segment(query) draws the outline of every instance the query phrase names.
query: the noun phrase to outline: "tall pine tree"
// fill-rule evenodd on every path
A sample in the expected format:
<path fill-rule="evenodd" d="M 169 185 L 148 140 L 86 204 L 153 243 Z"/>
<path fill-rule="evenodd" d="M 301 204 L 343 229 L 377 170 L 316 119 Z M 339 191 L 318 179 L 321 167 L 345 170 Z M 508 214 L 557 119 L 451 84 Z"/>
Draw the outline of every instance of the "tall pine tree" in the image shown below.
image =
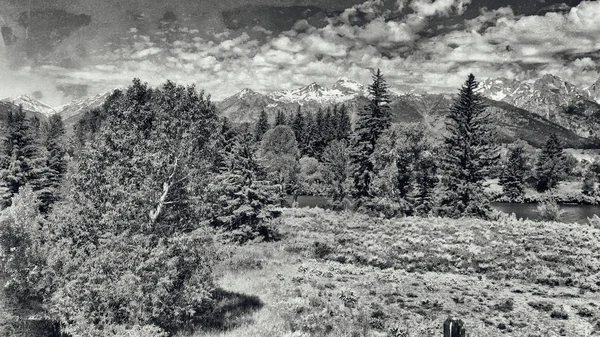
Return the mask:
<path fill-rule="evenodd" d="M 4 165 L 1 172 L 2 196 L 1 195 L 3 207 L 11 205 L 11 198 L 18 193 L 19 189 L 27 183 L 31 178 L 31 174 L 37 150 L 32 130 L 34 127 L 31 122 L 27 120 L 26 115 L 21 105 L 17 111 L 9 111 L 7 118 L 7 130 L 3 145 L 2 161 Z"/>
<path fill-rule="evenodd" d="M 565 155 L 563 151 L 562 145 L 556 134 L 552 133 L 546 142 L 538 158 L 536 165 L 537 187 L 537 192 L 545 192 L 556 187 L 565 174 L 567 168 Z"/>
<path fill-rule="evenodd" d="M 291 127 L 293 131 L 300 150 L 302 153 L 303 147 L 302 149 L 303 140 L 305 137 L 306 127 L 306 123 L 304 114 L 299 105 L 295 114 L 291 119 Z"/>
<path fill-rule="evenodd" d="M 348 140 L 352 132 L 351 120 L 346 105 L 342 104 L 337 110 L 338 111 L 334 113 L 335 117 L 336 139 L 341 140 Z"/>
<path fill-rule="evenodd" d="M 264 134 L 265 133 L 269 130 L 270 126 L 268 119 L 267 113 L 263 110 L 262 110 L 256 125 L 255 128 L 255 141 L 260 142 Z"/>
<path fill-rule="evenodd" d="M 451 107 L 446 123 L 447 133 L 444 142 L 443 154 L 441 159 L 442 181 L 443 194 L 440 201 L 440 212 L 444 215 L 453 217 L 472 216 L 487 218 L 490 210 L 489 201 L 484 191 L 484 181 L 497 158 L 494 142 L 495 136 L 491 122 L 491 117 L 484 104 L 482 95 L 477 91 L 478 83 L 471 73 L 461 89 L 459 96 Z"/>
<path fill-rule="evenodd" d="M 380 135 L 391 125 L 391 117 L 389 105 L 389 92 L 382 73 L 379 69 L 373 76 L 373 82 L 369 87 L 370 102 L 358 112 L 356 125 L 352 139 L 352 144 L 351 161 L 353 170 L 354 190 L 354 197 L 358 199 L 360 204 L 360 199 L 371 197 L 370 185 L 374 175 L 374 165 L 371 158 Z"/>

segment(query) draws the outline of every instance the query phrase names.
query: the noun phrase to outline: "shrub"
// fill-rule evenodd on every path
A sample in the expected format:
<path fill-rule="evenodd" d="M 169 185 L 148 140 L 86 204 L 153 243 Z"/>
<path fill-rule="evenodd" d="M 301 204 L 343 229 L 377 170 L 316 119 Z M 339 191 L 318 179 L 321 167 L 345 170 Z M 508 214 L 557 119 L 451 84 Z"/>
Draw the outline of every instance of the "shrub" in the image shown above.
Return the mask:
<path fill-rule="evenodd" d="M 327 243 L 323 243 L 318 241 L 315 241 L 313 245 L 313 253 L 315 257 L 322 259 L 333 253 L 333 248 L 329 245 Z"/>
<path fill-rule="evenodd" d="M 563 212 L 559 207 L 558 203 L 553 199 L 549 198 L 539 203 L 536 210 L 540 216 L 541 220 L 546 221 L 558 221 L 561 219 Z"/>
<path fill-rule="evenodd" d="M 514 307 L 514 301 L 512 298 L 508 298 L 508 299 L 502 301 L 494 305 L 494 309 L 498 311 L 506 312 L 510 312 L 513 311 Z"/>
<path fill-rule="evenodd" d="M 537 301 L 535 302 L 528 302 L 528 305 L 537 310 L 541 311 L 550 312 L 554 307 L 553 303 L 541 301 Z"/>
<path fill-rule="evenodd" d="M 592 218 L 587 217 L 588 221 L 588 222 L 593 228 L 600 229 L 600 217 L 597 216 L 599 215 L 594 214 Z"/>
<path fill-rule="evenodd" d="M 98 248 L 56 247 L 50 253 L 54 256 L 49 263 L 52 270 L 61 276 L 60 284 L 49 301 L 49 312 L 64 324 L 66 333 L 76 336 L 120 336 L 131 324 L 140 326 L 134 329 L 139 336 L 151 336 L 151 332 L 159 333 L 172 332 L 200 320 L 213 304 L 212 295 L 214 288 L 212 277 L 212 266 L 215 259 L 211 242 L 208 236 L 199 231 L 166 238 L 159 238 L 152 235 L 107 235 Z"/>
<path fill-rule="evenodd" d="M 561 307 L 552 311 L 550 315 L 552 317 L 550 318 L 566 320 L 569 318 L 568 314 L 565 310 L 564 307 L 561 306 Z"/>

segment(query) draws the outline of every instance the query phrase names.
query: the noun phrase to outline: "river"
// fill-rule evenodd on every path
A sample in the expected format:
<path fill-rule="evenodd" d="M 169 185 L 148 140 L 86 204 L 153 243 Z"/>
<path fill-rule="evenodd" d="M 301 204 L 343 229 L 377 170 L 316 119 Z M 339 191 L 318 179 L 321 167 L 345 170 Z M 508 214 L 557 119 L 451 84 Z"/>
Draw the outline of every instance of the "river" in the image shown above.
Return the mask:
<path fill-rule="evenodd" d="M 594 205 L 561 204 L 560 208 L 563 212 L 561 218 L 561 222 L 570 223 L 587 223 L 587 218 L 596 215 L 600 216 L 600 206 Z M 540 220 L 540 216 L 537 212 L 537 204 L 507 203 L 492 203 L 493 208 L 506 213 L 514 213 L 519 218 L 534 220 L 535 221 Z M 298 196 L 298 207 L 307 207 L 312 208 L 314 207 L 329 208 L 329 198 L 318 196 Z M 291 203 L 291 196 L 285 199 Z"/>

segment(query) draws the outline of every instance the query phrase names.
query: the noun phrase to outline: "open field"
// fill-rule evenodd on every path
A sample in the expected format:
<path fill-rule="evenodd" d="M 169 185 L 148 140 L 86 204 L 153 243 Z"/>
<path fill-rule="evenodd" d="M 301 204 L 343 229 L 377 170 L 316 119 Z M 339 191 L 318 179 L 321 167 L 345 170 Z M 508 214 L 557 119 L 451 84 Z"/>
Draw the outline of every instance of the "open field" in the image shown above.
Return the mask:
<path fill-rule="evenodd" d="M 383 220 L 350 213 L 337 213 L 314 209 L 286 209 L 278 223 L 285 239 L 275 243 L 255 243 L 235 248 L 223 247 L 226 257 L 220 267 L 219 285 L 224 291 L 237 295 L 224 301 L 218 329 L 212 332 L 181 333 L 179 337 L 290 336 L 441 336 L 442 321 L 449 315 L 455 315 L 465 320 L 469 336 L 589 336 L 600 333 L 600 249 L 600 230 L 584 225 L 524 222 L 508 219 L 492 223 L 476 220 L 421 219 L 415 218 Z"/>

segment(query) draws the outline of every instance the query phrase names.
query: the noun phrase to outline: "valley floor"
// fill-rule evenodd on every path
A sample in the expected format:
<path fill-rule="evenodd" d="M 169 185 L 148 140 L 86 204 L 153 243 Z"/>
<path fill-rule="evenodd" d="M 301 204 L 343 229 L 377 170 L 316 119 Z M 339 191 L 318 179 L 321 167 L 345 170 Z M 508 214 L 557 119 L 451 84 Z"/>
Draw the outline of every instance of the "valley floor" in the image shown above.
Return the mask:
<path fill-rule="evenodd" d="M 219 285 L 224 293 L 236 295 L 222 298 L 218 328 L 211 332 L 180 333 L 179 337 L 295 336 L 442 336 L 442 323 L 450 314 L 464 319 L 468 336 L 589 336 L 600 333 L 600 230 L 584 225 L 519 221 L 509 218 L 491 223 L 478 220 L 457 220 L 412 218 L 384 220 L 351 213 L 338 213 L 315 209 L 285 209 L 282 218 L 277 221 L 285 239 L 275 243 L 255 243 L 235 248 L 223 247 L 223 254 L 227 256 L 219 267 Z"/>

